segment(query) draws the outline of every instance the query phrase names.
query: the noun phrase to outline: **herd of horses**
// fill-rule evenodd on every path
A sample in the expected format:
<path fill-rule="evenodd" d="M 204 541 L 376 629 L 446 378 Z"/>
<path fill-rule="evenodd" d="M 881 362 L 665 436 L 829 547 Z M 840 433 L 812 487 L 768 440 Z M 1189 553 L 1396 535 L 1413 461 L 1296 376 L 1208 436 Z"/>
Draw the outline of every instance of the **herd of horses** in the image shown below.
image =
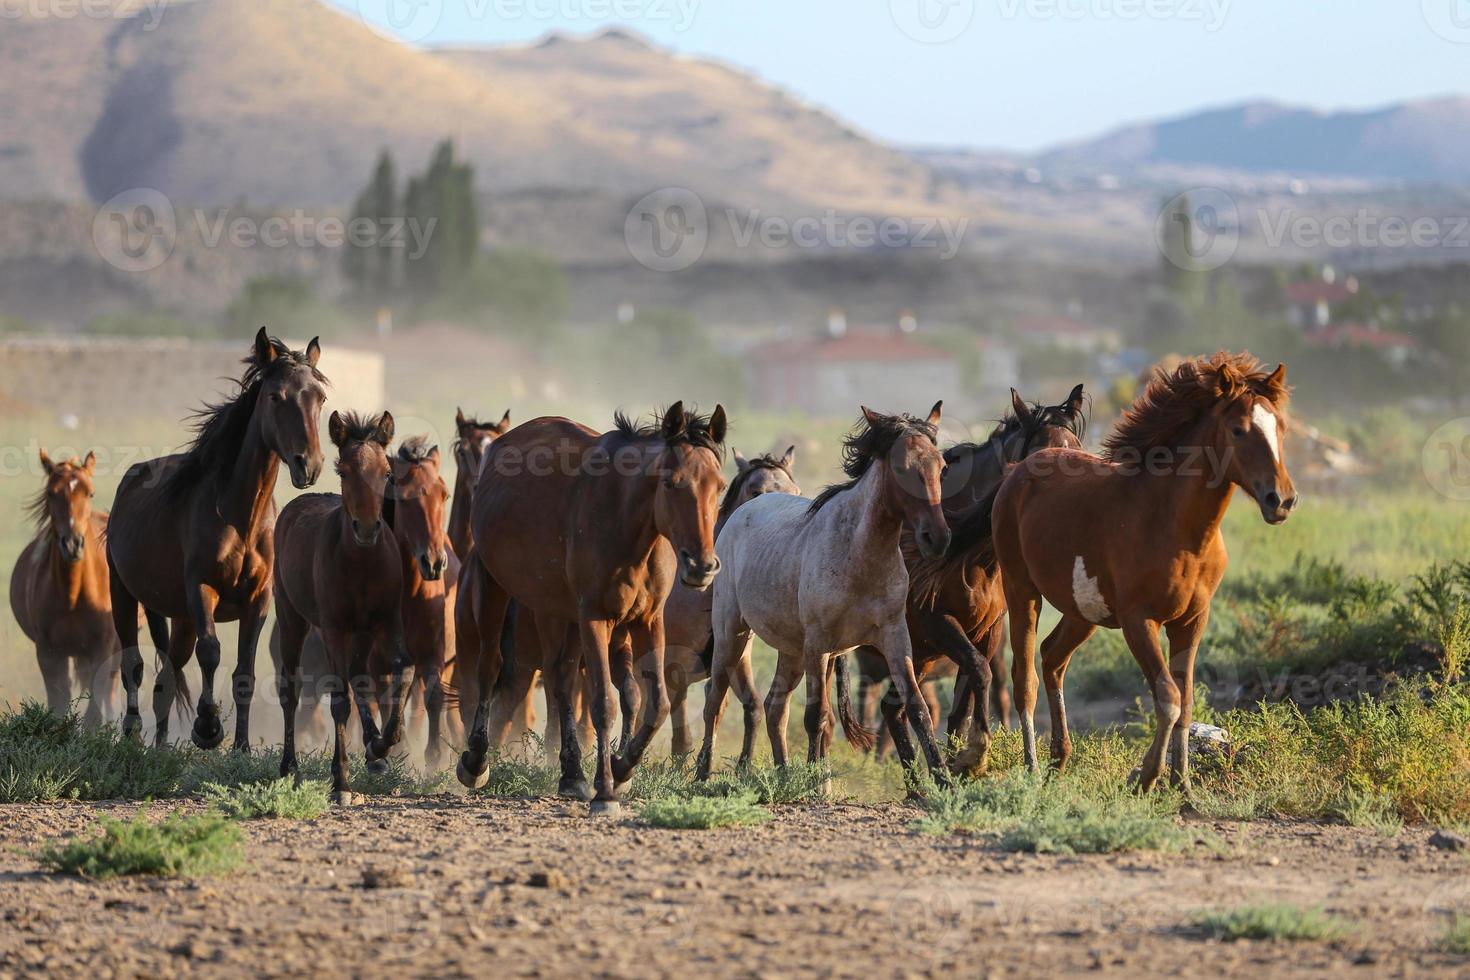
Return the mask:
<path fill-rule="evenodd" d="M 1269 372 L 1248 353 L 1195 358 L 1154 376 L 1094 454 L 1086 451 L 1082 384 L 1058 405 L 1029 404 L 1018 395 L 988 440 L 940 449 L 941 402 L 923 417 L 867 410 L 843 445 L 844 481 L 806 499 L 792 476 L 794 452 L 737 460 L 728 486 L 724 474 L 726 411 L 702 415 L 677 402 L 644 425 L 619 413 L 606 433 L 560 418 L 487 423 L 456 417 L 454 494 L 442 478 L 440 449 L 418 435 L 396 440 L 393 416 L 332 412 L 327 425 L 340 492 L 300 494 L 277 513 L 274 494 L 282 463 L 298 491 L 318 483 L 326 459 L 318 431 L 330 384 L 318 369 L 319 342 L 296 351 L 261 328 L 234 396 L 202 410 L 185 451 L 134 465 L 120 481 L 110 516 L 92 509 L 96 456 L 56 462 L 41 452 L 45 482 L 31 509 L 39 531 L 20 557 L 11 582 L 11 607 L 37 654 L 52 709 L 70 708 L 72 672 L 91 683 L 85 721 L 103 724 L 121 673 L 124 734 L 141 735 L 142 622 L 160 658 L 153 693 L 157 745 L 168 744 L 169 715 L 192 699 L 183 668 L 196 657 L 202 677 L 190 736 L 208 750 L 226 737 L 214 681 L 222 659 L 217 623 L 239 621 L 232 687 L 235 750 L 249 751 L 256 650 L 273 599 L 277 625 L 270 639 L 284 724 L 283 776 L 297 774 L 296 729 L 326 702 L 333 730 L 333 799 L 351 803 L 347 745 L 354 705 L 370 769 L 381 767 L 404 735 L 406 713 L 420 703 L 430 725 L 426 762 L 437 769 L 445 743 L 463 745 L 455 772 L 468 788 L 485 784 L 491 753 L 530 725 L 536 681 L 546 688 L 547 743 L 560 754 L 559 792 L 609 814 L 662 724 L 672 715 L 673 752 L 694 751 L 685 698 L 692 683 L 707 680 L 697 777 L 708 778 L 728 693 L 743 707 L 742 765 L 751 760 L 762 715 L 776 765 L 786 765 L 789 698 L 803 682 L 809 762 L 823 762 L 839 719 L 847 740 L 866 749 L 875 739 L 853 710 L 846 656 L 852 654 L 864 679 L 890 681 L 880 707 L 887 736 L 906 767 L 924 762 L 936 781 L 985 771 L 1010 624 L 1012 689 L 1028 767 L 1036 769 L 1036 627 L 1043 599 L 1062 615 L 1039 649 L 1051 720 L 1051 764 L 1062 768 L 1071 752 L 1062 687 L 1071 655 L 1099 626 L 1121 630 L 1150 687 L 1158 728 L 1135 779 L 1147 791 L 1169 765 L 1172 782 L 1186 784 L 1195 656 L 1227 560 L 1220 527 L 1235 487 L 1253 499 L 1268 523 L 1284 522 L 1298 501 L 1282 455 L 1287 395 L 1284 365 Z M 943 753 L 923 683 L 949 668 L 959 675 L 946 727 L 957 752 Z M 756 635 L 776 651 L 775 677 L 761 703 L 752 668 L 751 641 Z M 595 745 L 592 787 L 584 779 L 582 743 Z"/>

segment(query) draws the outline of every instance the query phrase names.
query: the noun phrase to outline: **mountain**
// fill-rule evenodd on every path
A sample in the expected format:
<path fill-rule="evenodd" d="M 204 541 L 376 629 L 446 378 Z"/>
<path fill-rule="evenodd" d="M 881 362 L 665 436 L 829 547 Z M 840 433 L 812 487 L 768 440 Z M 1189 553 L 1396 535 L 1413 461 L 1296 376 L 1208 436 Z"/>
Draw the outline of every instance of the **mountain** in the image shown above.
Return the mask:
<path fill-rule="evenodd" d="M 856 132 L 824 113 L 738 70 L 676 55 L 619 30 L 582 40 L 560 37 L 523 48 L 423 50 L 386 39 L 349 14 L 315 0 L 175 0 L 155 16 L 141 0 L 115 0 L 115 17 L 63 17 L 24 13 L 4 19 L 0 48 L 7 97 L 0 106 L 0 197 L 103 201 L 125 188 L 151 187 L 190 204 L 346 206 L 366 181 L 378 151 L 390 147 L 405 168 L 420 168 L 435 142 L 451 136 L 476 168 L 481 191 L 498 192 L 589 189 L 635 197 L 672 183 L 743 204 L 874 208 L 926 199 L 931 176 L 923 165 Z"/>
<path fill-rule="evenodd" d="M 1037 164 L 1045 170 L 1105 170 L 1124 173 L 1155 168 L 1206 168 L 1238 172 L 1360 178 L 1383 181 L 1450 183 L 1470 181 L 1470 97 L 1447 97 L 1402 103 L 1370 111 L 1326 112 L 1262 101 L 1201 112 L 1165 121 L 1125 126 L 1101 137 L 1059 148 L 1041 155 Z"/>

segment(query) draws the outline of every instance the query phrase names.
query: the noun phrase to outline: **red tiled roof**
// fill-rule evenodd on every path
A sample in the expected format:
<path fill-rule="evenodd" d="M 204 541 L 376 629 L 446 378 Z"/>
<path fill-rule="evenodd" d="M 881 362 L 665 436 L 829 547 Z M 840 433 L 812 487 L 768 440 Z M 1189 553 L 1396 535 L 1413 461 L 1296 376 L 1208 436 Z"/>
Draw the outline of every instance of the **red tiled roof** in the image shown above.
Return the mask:
<path fill-rule="evenodd" d="M 1336 303 L 1344 302 L 1354 295 L 1356 290 L 1341 282 L 1330 283 L 1320 280 L 1303 281 L 1287 284 L 1286 291 L 1289 302 L 1295 305 L 1314 305 L 1319 302 Z"/>
<path fill-rule="evenodd" d="M 1406 334 L 1390 331 L 1384 331 L 1359 323 L 1345 323 L 1327 327 L 1312 334 L 1309 339 L 1315 346 L 1330 347 L 1366 347 L 1380 349 L 1403 348 L 1417 349 L 1423 346 L 1418 338 Z"/>
<path fill-rule="evenodd" d="M 835 362 L 848 361 L 897 361 L 950 360 L 952 356 L 946 351 L 899 335 L 887 334 L 850 333 L 840 338 L 822 338 L 807 340 L 775 342 L 758 348 L 752 353 L 755 357 L 764 360 L 819 361 Z"/>

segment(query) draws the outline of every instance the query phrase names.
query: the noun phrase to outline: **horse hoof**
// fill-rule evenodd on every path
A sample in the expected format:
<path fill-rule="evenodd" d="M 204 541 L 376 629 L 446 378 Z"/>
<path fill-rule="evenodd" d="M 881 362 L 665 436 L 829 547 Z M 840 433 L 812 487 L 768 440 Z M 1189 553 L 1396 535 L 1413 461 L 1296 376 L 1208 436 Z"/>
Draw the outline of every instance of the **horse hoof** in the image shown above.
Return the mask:
<path fill-rule="evenodd" d="M 358 801 L 357 795 L 349 791 L 336 791 L 331 794 L 330 801 L 334 806 L 343 807 L 352 807 L 357 805 Z"/>
<path fill-rule="evenodd" d="M 369 757 L 366 762 L 366 769 L 370 774 L 379 775 L 387 772 L 389 767 L 387 760 L 379 758 L 373 758 Z"/>
<path fill-rule="evenodd" d="M 488 766 L 476 773 L 471 770 L 466 764 L 465 760 L 462 756 L 456 767 L 456 777 L 463 786 L 472 790 L 482 789 L 489 781 Z"/>
<path fill-rule="evenodd" d="M 191 733 L 191 740 L 199 749 L 210 750 L 217 748 L 224 741 L 224 730 L 218 719 L 201 717 L 196 720 Z"/>
<path fill-rule="evenodd" d="M 557 793 L 560 798 L 573 799 L 586 802 L 592 800 L 593 794 L 585 780 L 578 779 L 571 781 L 563 780 L 559 783 Z"/>
<path fill-rule="evenodd" d="M 593 800 L 589 805 L 589 817 L 598 818 L 616 818 L 621 816 L 621 803 L 616 800 Z"/>

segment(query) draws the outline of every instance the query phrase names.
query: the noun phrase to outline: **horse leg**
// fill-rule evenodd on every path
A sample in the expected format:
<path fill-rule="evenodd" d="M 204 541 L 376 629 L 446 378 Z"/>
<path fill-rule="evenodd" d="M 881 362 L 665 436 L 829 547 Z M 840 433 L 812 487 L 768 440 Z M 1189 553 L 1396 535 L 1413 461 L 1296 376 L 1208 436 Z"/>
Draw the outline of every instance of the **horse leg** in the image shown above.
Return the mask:
<path fill-rule="evenodd" d="M 236 716 L 233 749 L 237 752 L 246 753 L 250 752 L 250 715 L 255 688 L 255 660 L 259 641 L 270 602 L 270 590 L 267 589 L 254 605 L 246 607 L 242 612 L 239 623 L 236 666 L 232 676 L 232 692 Z"/>
<path fill-rule="evenodd" d="M 300 777 L 296 753 L 296 730 L 301 690 L 301 663 L 302 649 L 310 629 L 307 623 L 279 594 L 276 601 L 277 625 L 271 636 L 272 653 L 277 667 L 278 697 L 283 717 L 283 743 L 280 771 L 281 778 L 294 777 L 299 783 Z"/>
<path fill-rule="evenodd" d="M 354 804 L 354 796 L 350 790 L 347 743 L 347 724 L 352 713 L 352 700 L 355 686 L 356 662 L 359 656 L 365 661 L 368 643 L 361 639 L 335 630 L 322 632 L 330 672 L 335 680 L 330 689 L 334 739 L 332 766 L 332 801 L 341 807 Z M 361 666 L 365 672 L 365 662 Z"/>
<path fill-rule="evenodd" d="M 445 700 L 442 678 L 442 663 L 431 663 L 418 681 L 422 688 L 424 710 L 427 717 L 427 731 L 424 755 L 426 771 L 439 772 L 442 760 L 442 726 L 444 718 Z"/>
<path fill-rule="evenodd" d="M 628 673 L 633 675 L 633 687 L 641 702 L 641 721 L 630 741 L 625 740 L 622 755 L 613 759 L 613 771 L 616 782 L 615 790 L 620 796 L 631 779 L 632 773 L 668 716 L 669 699 L 665 677 L 665 634 L 661 610 L 649 620 L 629 624 L 626 631 L 629 643 L 624 651 L 628 661 Z M 646 698 L 633 668 L 635 664 L 649 688 Z M 624 726 L 626 732 L 630 719 L 625 719 Z"/>
<path fill-rule="evenodd" d="M 1002 619 L 995 624 L 986 640 L 990 670 L 992 679 L 990 709 L 993 713 L 995 723 L 1003 730 L 1010 730 L 1011 697 L 1004 680 L 1006 676 L 1005 649 L 1005 631 L 1004 620 Z"/>
<path fill-rule="evenodd" d="M 155 747 L 168 746 L 170 717 L 179 697 L 183 671 L 193 655 L 195 640 L 192 628 L 186 619 L 175 620 L 171 632 L 161 615 L 156 618 L 149 615 L 149 625 L 155 642 L 164 641 L 167 652 L 165 661 L 161 663 L 155 681 L 153 707 L 155 714 Z"/>
<path fill-rule="evenodd" d="M 138 621 L 139 601 L 129 593 L 116 571 L 109 552 L 108 558 L 110 595 L 113 623 L 121 647 L 121 669 L 126 705 L 122 723 L 123 736 L 138 736 L 141 732 L 141 719 L 138 694 L 142 679 L 143 659 L 138 644 Z"/>
<path fill-rule="evenodd" d="M 911 642 L 907 623 L 901 620 L 887 630 L 881 642 L 881 649 L 889 669 L 890 680 L 899 703 L 906 708 L 909 719 L 920 739 L 920 743 L 932 776 L 938 785 L 946 785 L 948 780 L 934 734 L 933 721 L 923 695 L 915 672 Z"/>
<path fill-rule="evenodd" d="M 1139 792 L 1148 792 L 1162 774 L 1165 762 L 1165 747 L 1182 712 L 1180 691 L 1170 674 L 1158 637 L 1158 624 L 1144 619 L 1134 618 L 1122 622 L 1124 638 L 1143 672 L 1153 695 L 1157 726 L 1154 738 L 1137 773 L 1135 785 Z"/>
<path fill-rule="evenodd" d="M 377 773 L 386 770 L 386 762 L 372 751 L 374 744 L 383 741 L 374 712 L 377 686 L 373 672 L 373 637 L 371 633 L 356 632 L 345 636 L 342 642 L 347 651 L 347 661 L 350 665 L 346 675 L 348 679 L 348 689 L 358 717 L 368 770 Z"/>
<path fill-rule="evenodd" d="M 731 590 L 720 588 L 717 580 L 715 602 L 711 618 L 713 645 L 710 675 L 706 685 L 706 695 L 703 709 L 704 737 L 696 762 L 696 778 L 701 781 L 708 780 L 711 771 L 717 738 L 717 731 L 724 709 L 727 693 L 732 681 L 732 670 L 737 667 L 737 660 L 747 658 L 750 632 L 742 621 Z"/>
<path fill-rule="evenodd" d="M 730 679 L 730 685 L 742 706 L 743 735 L 741 752 L 737 762 L 737 769 L 746 769 L 752 763 L 756 734 L 761 718 L 761 707 L 755 681 L 752 659 L 747 652 L 736 665 Z"/>
<path fill-rule="evenodd" d="M 617 690 L 621 728 L 620 736 L 615 753 L 625 752 L 633 736 L 635 720 L 640 710 L 642 695 L 631 639 L 627 630 L 615 631 L 610 648 L 610 670 Z"/>
<path fill-rule="evenodd" d="M 1034 665 L 1037 623 L 1040 609 L 1040 595 L 1028 589 L 1013 588 L 1013 575 L 1004 578 L 1006 588 L 1011 630 L 1012 662 L 1012 682 L 1016 709 L 1020 717 L 1025 767 L 1032 772 L 1039 771 L 1035 739 L 1034 716 L 1037 691 Z"/>
<path fill-rule="evenodd" d="M 609 621 L 583 619 L 580 624 L 583 658 L 590 679 L 593 720 L 596 730 L 596 746 L 597 760 L 594 775 L 594 797 L 591 803 L 590 815 L 616 815 L 620 810 L 613 764 L 612 732 L 614 721 L 613 691 L 614 686 L 609 659 L 613 627 Z"/>
<path fill-rule="evenodd" d="M 1170 671 L 1182 694 L 1181 712 L 1173 730 L 1170 748 L 1170 785 L 1188 791 L 1190 786 L 1189 767 L 1189 729 L 1191 724 L 1194 695 L 1194 669 L 1198 645 L 1208 623 L 1209 609 L 1207 604 L 1194 618 L 1165 625 L 1169 643 Z"/>
<path fill-rule="evenodd" d="M 512 659 L 503 659 L 497 687 L 492 696 L 492 707 L 488 730 L 491 746 L 504 747 L 531 729 L 525 725 L 522 732 L 516 732 L 532 707 L 538 674 L 542 673 L 542 647 L 536 634 L 535 617 L 518 605 L 510 627 L 514 631 L 516 656 Z M 551 702 L 551 685 L 547 684 L 549 714 L 556 714 Z M 547 743 L 554 741 L 548 726 Z"/>
<path fill-rule="evenodd" d="M 587 801 L 593 796 L 582 772 L 581 742 L 576 719 L 577 706 L 576 689 L 581 679 L 581 652 L 574 627 L 570 623 L 551 617 L 537 616 L 536 633 L 542 638 L 543 648 L 554 656 L 542 662 L 546 665 L 541 673 L 545 679 L 548 707 L 548 747 L 553 744 L 557 746 L 560 775 L 557 793 L 562 797 Z M 557 723 L 557 742 L 551 743 L 550 737 L 552 720 Z M 552 647 L 550 637 L 560 637 L 559 646 Z"/>
<path fill-rule="evenodd" d="M 876 680 L 872 677 L 869 662 L 870 656 L 878 656 L 870 647 L 859 647 L 854 654 L 858 667 L 858 685 L 857 706 L 858 716 L 862 725 L 871 730 L 878 730 L 880 706 L 876 697 L 881 680 Z M 885 733 L 880 730 L 878 742 L 873 750 L 874 754 L 881 757 L 883 749 L 883 737 Z"/>
<path fill-rule="evenodd" d="M 885 730 L 889 733 L 892 747 L 907 775 L 912 775 L 916 769 L 917 753 L 909 736 L 907 714 L 905 707 L 895 694 L 896 687 L 891 684 L 879 703 Z"/>
<path fill-rule="evenodd" d="M 692 750 L 687 705 L 687 696 L 691 681 L 689 675 L 683 664 L 670 659 L 666 664 L 665 683 L 670 699 L 669 721 L 671 729 L 671 756 L 676 759 L 686 759 Z"/>
<path fill-rule="evenodd" d="M 46 691 L 48 708 L 52 714 L 63 718 L 71 712 L 71 689 L 70 662 L 64 651 L 37 644 L 37 659 Z"/>
<path fill-rule="evenodd" d="M 1047 696 L 1051 722 L 1051 766 L 1062 772 L 1071 753 L 1072 748 L 1066 715 L 1063 688 L 1065 674 L 1072 655 L 1095 631 L 1095 624 L 1065 616 L 1041 644 L 1042 676 Z"/>
<path fill-rule="evenodd" d="M 98 652 L 94 650 L 75 662 L 78 685 L 88 696 L 88 704 L 83 723 L 89 728 L 97 728 L 104 724 L 111 710 L 111 702 L 116 676 L 111 664 L 111 658 L 106 651 Z"/>
<path fill-rule="evenodd" d="M 477 790 L 488 782 L 488 754 L 490 746 L 488 728 L 491 701 L 500 677 L 503 660 L 502 644 L 514 623 L 509 597 L 487 573 L 480 579 L 474 616 L 479 635 L 480 645 L 475 661 L 476 710 L 467 734 L 467 745 L 457 765 L 456 775 L 462 785 Z"/>
<path fill-rule="evenodd" d="M 191 737 L 196 746 L 206 750 L 215 748 L 223 741 L 224 735 L 219 706 L 215 699 L 214 690 L 215 675 L 221 660 L 221 645 L 217 636 L 214 614 L 219 601 L 218 592 L 202 582 L 189 582 L 186 587 L 186 601 L 196 637 L 196 655 L 202 672 L 202 685 Z"/>
<path fill-rule="evenodd" d="M 992 678 L 987 656 L 977 650 L 956 618 L 946 615 L 927 617 L 925 624 L 927 642 L 957 664 L 959 672 L 956 682 L 954 705 L 949 721 L 949 731 L 952 736 L 957 734 L 969 723 L 964 732 L 964 747 L 952 762 L 952 772 L 973 777 L 983 773 L 987 765 L 992 735 L 987 709 Z M 987 642 L 994 638 L 993 631 L 987 637 Z"/>
<path fill-rule="evenodd" d="M 388 712 L 380 738 L 369 741 L 365 738 L 369 766 L 385 761 L 390 751 L 401 742 L 403 735 L 403 717 L 410 679 L 408 673 L 413 663 L 405 641 L 404 628 L 400 612 L 395 610 L 387 626 L 379 630 L 376 639 L 378 646 L 390 659 L 391 678 L 389 683 L 387 700 Z"/>
<path fill-rule="evenodd" d="M 789 716 L 789 704 L 797 681 L 803 672 L 803 661 L 801 656 L 787 651 L 778 651 L 775 674 L 767 694 L 764 707 L 768 737 L 771 743 L 774 766 L 785 767 L 788 763 L 787 727 Z"/>
<path fill-rule="evenodd" d="M 805 676 L 806 700 L 803 721 L 808 740 L 808 765 L 825 764 L 833 733 L 833 723 L 830 704 L 830 687 L 828 681 L 828 665 L 831 659 L 829 650 L 815 648 L 809 643 L 803 651 L 803 671 Z M 823 795 L 830 793 L 830 778 L 823 777 Z"/>

